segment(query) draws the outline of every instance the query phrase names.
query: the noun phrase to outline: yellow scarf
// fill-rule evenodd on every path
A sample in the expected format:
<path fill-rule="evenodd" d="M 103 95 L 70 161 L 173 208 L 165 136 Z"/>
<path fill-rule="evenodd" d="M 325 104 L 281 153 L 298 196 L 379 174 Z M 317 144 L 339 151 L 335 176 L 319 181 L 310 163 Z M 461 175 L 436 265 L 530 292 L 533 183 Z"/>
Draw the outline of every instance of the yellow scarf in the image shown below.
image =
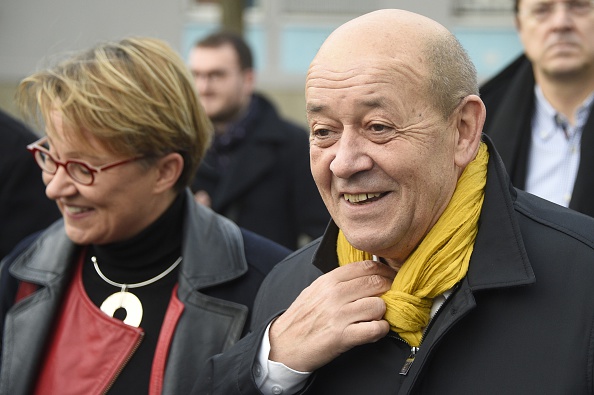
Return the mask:
<path fill-rule="evenodd" d="M 399 335 L 412 346 L 419 346 L 422 336 L 422 329 L 428 325 L 433 298 L 450 289 L 466 275 L 478 227 L 478 222 L 484 198 L 484 189 L 489 155 L 485 144 L 481 143 L 477 156 L 466 168 L 457 182 L 457 186 L 450 202 L 437 222 L 400 268 L 390 290 L 381 296 L 387 306 L 385 318 Z M 372 259 L 372 254 L 358 250 L 350 245 L 340 230 L 337 241 L 337 252 L 340 266 L 353 262 Z"/>

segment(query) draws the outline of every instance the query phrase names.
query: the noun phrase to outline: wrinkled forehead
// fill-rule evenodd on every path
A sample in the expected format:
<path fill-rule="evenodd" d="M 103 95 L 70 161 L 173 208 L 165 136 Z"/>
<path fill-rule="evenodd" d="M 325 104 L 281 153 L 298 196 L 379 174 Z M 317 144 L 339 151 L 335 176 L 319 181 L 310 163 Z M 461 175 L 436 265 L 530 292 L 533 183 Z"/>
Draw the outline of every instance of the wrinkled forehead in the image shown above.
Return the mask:
<path fill-rule="evenodd" d="M 314 101 L 320 100 L 324 101 L 330 93 L 333 100 L 342 96 L 355 98 L 351 96 L 380 96 L 409 95 L 424 91 L 421 87 L 426 85 L 427 77 L 427 69 L 418 52 L 404 45 L 397 49 L 392 48 L 388 51 L 376 50 L 371 51 L 368 47 L 343 45 L 339 43 L 320 52 L 311 64 L 306 78 L 305 93 L 308 105 Z"/>
<path fill-rule="evenodd" d="M 322 45 L 311 64 L 308 72 L 307 81 L 311 78 L 316 78 L 322 68 L 338 74 L 361 69 L 363 64 L 373 65 L 385 69 L 391 69 L 413 64 L 415 68 L 426 69 L 426 56 L 423 51 L 427 46 L 428 38 L 447 32 L 444 27 L 432 20 L 420 15 L 400 10 L 379 10 L 354 19 L 337 28 Z"/>

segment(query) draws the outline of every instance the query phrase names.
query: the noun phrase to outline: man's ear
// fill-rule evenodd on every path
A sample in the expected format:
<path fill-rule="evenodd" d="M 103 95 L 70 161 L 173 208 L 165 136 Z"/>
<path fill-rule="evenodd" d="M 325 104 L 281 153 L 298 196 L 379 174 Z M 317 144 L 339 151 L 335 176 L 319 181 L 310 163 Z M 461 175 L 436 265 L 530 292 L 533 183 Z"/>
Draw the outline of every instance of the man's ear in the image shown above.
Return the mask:
<path fill-rule="evenodd" d="M 244 92 L 246 96 L 251 97 L 251 95 L 255 89 L 256 78 L 254 69 L 247 69 L 242 71 L 243 75 L 243 86 Z"/>
<path fill-rule="evenodd" d="M 481 139 L 482 131 L 486 115 L 486 111 L 483 101 L 476 95 L 469 95 L 463 99 L 457 114 L 457 140 L 455 158 L 455 162 L 458 167 L 462 169 L 476 157 Z"/>
<path fill-rule="evenodd" d="M 154 188 L 154 193 L 161 193 L 172 188 L 178 180 L 184 168 L 184 160 L 181 154 L 173 152 L 158 159 L 156 164 L 157 172 L 157 176 Z"/>

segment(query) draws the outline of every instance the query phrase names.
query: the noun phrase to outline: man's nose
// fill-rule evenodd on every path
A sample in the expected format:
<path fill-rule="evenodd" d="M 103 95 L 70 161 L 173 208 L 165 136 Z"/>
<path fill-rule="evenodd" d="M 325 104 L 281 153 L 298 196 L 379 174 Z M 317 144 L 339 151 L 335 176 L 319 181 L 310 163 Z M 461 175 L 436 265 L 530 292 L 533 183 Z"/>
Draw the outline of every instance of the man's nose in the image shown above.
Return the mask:
<path fill-rule="evenodd" d="M 574 16 L 570 8 L 571 6 L 566 2 L 557 2 L 554 6 L 550 18 L 550 22 L 554 24 L 556 27 L 560 27 L 565 28 L 572 25 L 574 21 L 573 20 Z"/>
<path fill-rule="evenodd" d="M 373 169 L 373 160 L 367 153 L 365 148 L 369 143 L 365 138 L 355 131 L 344 130 L 339 140 L 335 145 L 336 149 L 335 155 L 330 165 L 330 169 L 334 175 L 340 178 L 348 178 L 360 172 Z"/>

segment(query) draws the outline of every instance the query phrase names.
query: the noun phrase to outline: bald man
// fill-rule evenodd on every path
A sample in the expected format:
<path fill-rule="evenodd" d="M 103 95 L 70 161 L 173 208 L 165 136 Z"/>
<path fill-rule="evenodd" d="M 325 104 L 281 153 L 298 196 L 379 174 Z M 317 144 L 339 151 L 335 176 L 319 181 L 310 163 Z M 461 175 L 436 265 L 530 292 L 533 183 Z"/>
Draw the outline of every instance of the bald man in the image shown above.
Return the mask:
<path fill-rule="evenodd" d="M 478 94 L 476 70 L 455 37 L 432 19 L 401 10 L 379 10 L 349 21 L 330 35 L 311 64 L 306 81 L 306 101 L 310 135 L 310 161 L 314 179 L 333 220 L 322 238 L 287 258 L 270 273 L 259 292 L 252 323 L 253 333 L 228 351 L 210 360 L 198 393 L 233 394 L 528 394 L 591 394 L 594 386 L 594 220 L 513 188 L 493 144 L 482 133 L 486 110 Z"/>

